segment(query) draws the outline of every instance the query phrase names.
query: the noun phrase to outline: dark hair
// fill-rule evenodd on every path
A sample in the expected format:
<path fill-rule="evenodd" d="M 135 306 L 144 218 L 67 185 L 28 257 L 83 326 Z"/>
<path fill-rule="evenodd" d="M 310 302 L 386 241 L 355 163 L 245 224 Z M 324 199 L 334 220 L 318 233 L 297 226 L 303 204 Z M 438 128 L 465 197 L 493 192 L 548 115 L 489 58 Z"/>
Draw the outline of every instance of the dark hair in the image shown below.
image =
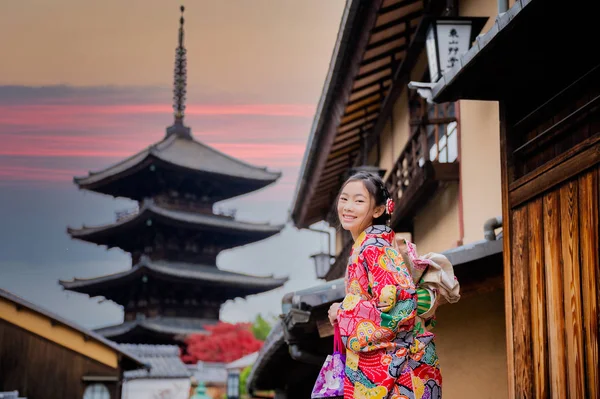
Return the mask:
<path fill-rule="evenodd" d="M 362 171 L 354 174 L 347 179 L 342 186 L 338 195 L 338 198 L 345 186 L 349 183 L 355 181 L 362 181 L 370 195 L 373 199 L 375 203 L 375 207 L 380 206 L 386 206 L 387 201 L 391 196 L 384 182 L 380 176 L 372 173 Z M 374 218 L 373 223 L 375 225 L 387 225 L 391 219 L 391 215 L 387 213 L 387 207 L 383 214 L 377 218 Z"/>

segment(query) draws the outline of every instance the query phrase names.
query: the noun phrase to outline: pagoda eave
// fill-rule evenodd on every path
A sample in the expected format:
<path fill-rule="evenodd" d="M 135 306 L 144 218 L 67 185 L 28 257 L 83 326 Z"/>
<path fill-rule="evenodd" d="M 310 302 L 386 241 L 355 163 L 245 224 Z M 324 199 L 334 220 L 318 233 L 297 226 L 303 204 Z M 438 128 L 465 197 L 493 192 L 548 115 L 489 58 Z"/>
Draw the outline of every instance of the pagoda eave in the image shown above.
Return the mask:
<path fill-rule="evenodd" d="M 154 262 L 144 256 L 141 261 L 129 270 L 109 275 L 86 279 L 76 279 L 69 281 L 60 280 L 59 283 L 64 289 L 89 295 L 90 297 L 101 296 L 113 300 L 117 297 L 110 293 L 114 291 L 120 293 L 127 292 L 126 287 L 131 287 L 131 282 L 140 281 L 143 276 L 153 279 L 149 284 L 164 284 L 168 287 L 170 283 L 177 283 L 187 291 L 193 293 L 194 289 L 213 290 L 222 294 L 214 298 L 224 302 L 226 300 L 253 295 L 279 288 L 287 282 L 288 278 L 274 278 L 270 276 L 262 277 L 220 270 L 215 266 L 200 265 L 177 262 L 158 261 Z M 117 303 L 122 302 L 117 299 Z"/>
<path fill-rule="evenodd" d="M 220 185 L 224 191 L 219 195 L 218 201 L 249 193 L 265 187 L 275 182 L 281 177 L 281 173 L 250 165 L 215 150 L 190 138 L 173 135 L 106 169 L 95 172 L 91 172 L 86 176 L 79 176 L 74 178 L 74 182 L 79 188 L 118 197 L 137 199 L 152 195 L 159 191 L 164 190 L 164 184 L 168 184 L 170 179 L 175 186 L 177 180 L 183 176 L 192 176 L 194 180 L 199 181 L 203 180 L 222 183 Z M 138 185 L 132 187 L 129 181 L 143 181 L 147 182 L 142 191 Z M 159 183 L 156 176 L 159 171 L 167 172 L 161 177 L 163 181 L 167 175 L 167 182 Z"/>
<path fill-rule="evenodd" d="M 279 233 L 285 225 L 276 225 L 241 222 L 229 217 L 211 214 L 193 213 L 164 208 L 157 205 L 151 199 L 144 201 L 142 207 L 137 213 L 127 216 L 112 224 L 93 227 L 72 228 L 68 226 L 67 231 L 72 238 L 112 247 L 118 247 L 127 250 L 131 249 L 124 243 L 130 240 L 132 236 L 137 237 L 148 228 L 149 224 L 156 225 L 161 224 L 167 227 L 188 229 L 192 231 L 201 231 L 212 234 L 218 234 L 228 238 L 232 242 L 221 241 L 224 249 L 248 244 L 268 238 Z"/>
<path fill-rule="evenodd" d="M 142 343 L 159 344 L 172 342 L 177 340 L 183 342 L 184 338 L 191 334 L 206 334 L 205 326 L 217 324 L 217 320 L 194 319 L 168 318 L 157 317 L 155 318 L 142 318 L 137 320 L 127 321 L 117 325 L 109 326 L 94 330 L 102 336 L 118 343 Z"/>

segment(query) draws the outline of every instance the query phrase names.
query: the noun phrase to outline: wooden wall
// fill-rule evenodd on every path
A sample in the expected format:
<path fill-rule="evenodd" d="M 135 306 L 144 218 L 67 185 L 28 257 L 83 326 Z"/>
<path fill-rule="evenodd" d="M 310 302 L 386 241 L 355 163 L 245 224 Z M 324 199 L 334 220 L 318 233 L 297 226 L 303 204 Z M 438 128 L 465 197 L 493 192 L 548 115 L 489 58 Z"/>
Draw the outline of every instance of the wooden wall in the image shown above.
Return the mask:
<path fill-rule="evenodd" d="M 0 391 L 19 390 L 21 396 L 31 399 L 45 399 L 49 398 L 72 399 L 82 399 L 86 385 L 81 379 L 85 376 L 118 377 L 118 371 L 97 362 L 6 322 L 0 319 Z M 119 388 L 116 382 L 106 384 L 111 393 L 111 399 L 118 399 Z"/>
<path fill-rule="evenodd" d="M 501 102 L 501 135 L 504 231 L 504 248 L 509 394 L 513 398 L 600 398 L 598 334 L 600 288 L 598 199 L 600 195 L 600 108 L 598 104 L 599 85 L 583 84 L 580 80 L 523 118 L 523 104 Z M 598 82 L 598 69 L 585 78 L 588 82 Z M 524 133 L 522 126 L 529 126 Z"/>

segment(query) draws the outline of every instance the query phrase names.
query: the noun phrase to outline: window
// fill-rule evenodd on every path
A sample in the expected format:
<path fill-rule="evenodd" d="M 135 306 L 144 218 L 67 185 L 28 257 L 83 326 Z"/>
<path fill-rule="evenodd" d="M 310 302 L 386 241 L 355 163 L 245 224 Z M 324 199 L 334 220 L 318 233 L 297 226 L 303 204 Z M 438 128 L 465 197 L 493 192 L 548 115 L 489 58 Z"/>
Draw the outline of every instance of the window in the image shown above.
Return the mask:
<path fill-rule="evenodd" d="M 231 399 L 238 398 L 240 389 L 239 385 L 240 381 L 240 377 L 239 373 L 233 372 L 232 372 L 228 375 L 227 390 L 227 397 Z"/>
<path fill-rule="evenodd" d="M 108 388 L 104 384 L 100 384 L 96 383 L 96 384 L 89 385 L 86 389 L 84 393 L 83 399 L 111 399 L 110 394 Z"/>
<path fill-rule="evenodd" d="M 426 161 L 430 161 L 442 163 L 451 163 L 456 161 L 458 157 L 458 146 L 456 110 L 454 103 L 438 104 L 429 104 L 415 92 L 413 92 L 409 103 L 411 120 L 411 124 L 416 130 L 414 133 L 415 138 L 419 141 L 419 146 L 421 141 L 417 136 L 424 134 L 427 147 L 424 153 L 421 153 L 421 148 L 415 152 L 419 155 L 418 164 L 422 167 Z"/>

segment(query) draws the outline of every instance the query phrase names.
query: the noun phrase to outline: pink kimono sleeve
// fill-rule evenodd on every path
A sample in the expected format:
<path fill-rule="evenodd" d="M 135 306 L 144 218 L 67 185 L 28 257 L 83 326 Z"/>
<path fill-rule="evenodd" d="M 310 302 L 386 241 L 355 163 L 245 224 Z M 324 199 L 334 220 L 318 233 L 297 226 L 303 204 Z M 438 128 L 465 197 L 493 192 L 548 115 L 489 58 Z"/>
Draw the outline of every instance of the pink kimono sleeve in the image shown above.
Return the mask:
<path fill-rule="evenodd" d="M 409 271 L 404 264 L 401 256 L 392 247 L 368 245 L 348 267 L 346 294 L 337 316 L 342 338 L 345 342 L 348 349 L 356 352 L 373 350 L 388 347 L 399 331 L 408 331 L 412 329 L 417 313 L 416 291 Z"/>

